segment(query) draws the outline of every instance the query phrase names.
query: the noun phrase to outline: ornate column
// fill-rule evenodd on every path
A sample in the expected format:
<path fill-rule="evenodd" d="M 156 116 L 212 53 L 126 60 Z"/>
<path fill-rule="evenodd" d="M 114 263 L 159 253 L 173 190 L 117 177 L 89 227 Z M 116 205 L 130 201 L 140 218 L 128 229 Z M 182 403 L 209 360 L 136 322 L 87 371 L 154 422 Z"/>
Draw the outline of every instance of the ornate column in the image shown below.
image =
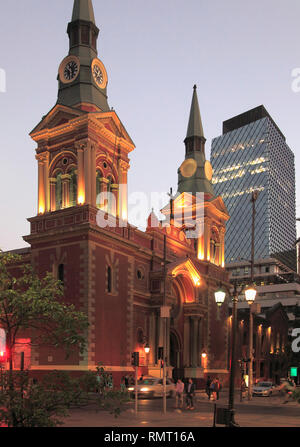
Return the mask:
<path fill-rule="evenodd" d="M 191 361 L 192 367 L 195 367 L 195 369 L 198 365 L 198 325 L 199 317 L 191 317 L 192 327 L 192 337 L 191 342 L 192 340 L 191 349 L 192 349 L 191 356 Z"/>
<path fill-rule="evenodd" d="M 77 169 L 78 173 L 77 180 L 78 184 L 77 193 L 77 203 L 80 204 L 84 204 L 85 202 L 85 187 L 84 166 L 84 147 L 85 147 L 84 143 L 80 142 L 79 142 L 74 145 L 76 146 L 75 147 L 77 152 Z"/>
<path fill-rule="evenodd" d="M 197 356 L 198 366 L 201 366 L 201 363 L 202 359 L 201 357 L 203 346 L 202 327 L 202 320 L 201 316 L 198 320 L 198 352 Z"/>
<path fill-rule="evenodd" d="M 96 148 L 94 144 L 92 144 L 91 149 L 91 170 L 90 174 L 91 186 L 91 203 L 95 208 L 96 206 Z"/>
<path fill-rule="evenodd" d="M 220 228 L 220 233 L 219 231 L 220 237 L 220 249 L 219 247 L 220 253 L 220 261 L 219 265 L 224 268 L 225 266 L 225 235 L 226 231 L 225 227 L 221 227 L 223 228 Z"/>
<path fill-rule="evenodd" d="M 91 177 L 91 145 L 89 141 L 87 140 L 85 144 L 84 153 L 84 169 L 85 189 L 85 202 L 89 204 L 91 204 L 92 200 L 92 196 Z"/>
<path fill-rule="evenodd" d="M 204 260 L 210 260 L 210 246 L 211 232 L 211 228 L 212 222 L 210 218 L 206 217 L 205 216 L 204 223 Z"/>
<path fill-rule="evenodd" d="M 45 211 L 48 212 L 50 211 L 50 197 L 49 178 L 49 152 L 45 152 L 44 155 L 44 180 L 45 200 Z"/>
<path fill-rule="evenodd" d="M 56 210 L 56 185 L 57 179 L 55 178 L 50 178 L 50 211 L 52 212 Z"/>
<path fill-rule="evenodd" d="M 46 182 L 45 169 L 45 155 L 43 154 L 39 154 L 35 156 L 38 163 L 38 214 L 44 214 L 46 210 L 46 191 L 45 186 Z"/>
<path fill-rule="evenodd" d="M 190 318 L 186 316 L 184 318 L 184 344 L 183 353 L 184 357 L 183 361 L 185 366 L 188 367 L 190 366 Z"/>
<path fill-rule="evenodd" d="M 128 163 L 124 161 L 119 159 L 118 164 L 119 187 L 118 216 L 121 220 L 122 219 L 127 222 L 128 218 L 128 208 L 127 185 L 127 173 L 129 168 L 129 164 Z"/>

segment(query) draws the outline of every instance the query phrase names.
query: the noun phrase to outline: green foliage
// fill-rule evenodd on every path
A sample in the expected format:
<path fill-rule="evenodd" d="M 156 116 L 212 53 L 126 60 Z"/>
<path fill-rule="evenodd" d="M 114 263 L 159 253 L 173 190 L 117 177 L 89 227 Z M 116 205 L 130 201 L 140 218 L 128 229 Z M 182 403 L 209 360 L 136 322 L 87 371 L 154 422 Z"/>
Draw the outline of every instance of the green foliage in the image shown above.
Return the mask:
<path fill-rule="evenodd" d="M 76 310 L 74 306 L 63 303 L 63 287 L 61 283 L 53 278 L 52 274 L 47 274 L 44 278 L 40 278 L 29 265 L 24 264 L 21 256 L 10 254 L 5 254 L 0 251 L 0 327 L 5 329 L 8 353 L 12 354 L 18 335 L 26 331 L 30 333 L 31 343 L 36 346 L 44 346 L 64 349 L 67 357 L 73 352 L 83 352 L 86 348 L 86 333 L 88 326 L 88 319 L 85 314 Z M 77 378 L 72 377 L 69 373 L 54 371 L 46 376 L 38 383 L 33 383 L 29 380 L 27 372 L 19 372 L 13 371 L 12 355 L 10 355 L 10 370 L 2 373 L 0 387 L 0 422 L 10 427 L 53 427 L 63 424 L 63 420 L 67 415 L 70 408 L 75 407 L 79 408 L 93 404 L 96 408 L 109 411 L 117 417 L 120 413 L 129 399 L 127 391 L 119 391 L 113 390 L 112 376 L 99 364 L 96 371 L 83 373 Z"/>
<path fill-rule="evenodd" d="M 11 388 L 11 378 L 8 372 L 2 374 L 2 381 L 0 385 L 0 423 L 7 425 L 9 427 L 52 427 L 63 425 L 64 419 L 68 416 L 70 408 L 83 408 L 89 405 L 97 411 L 102 410 L 108 411 L 117 418 L 124 409 L 126 404 L 130 399 L 128 392 L 116 390 L 108 389 L 100 393 L 95 393 L 95 387 L 98 383 L 97 379 L 98 375 L 97 371 L 89 371 L 75 378 L 66 372 L 54 371 L 42 377 L 44 378 L 38 383 L 33 383 L 28 377 L 28 372 L 13 372 L 13 388 Z"/>
<path fill-rule="evenodd" d="M 6 331 L 8 353 L 12 352 L 17 337 L 20 331 L 30 330 L 31 343 L 40 346 L 44 345 L 64 349 L 67 357 L 73 352 L 75 347 L 82 353 L 85 349 L 86 343 L 85 333 L 88 327 L 88 316 L 82 312 L 77 311 L 74 305 L 66 305 L 63 301 L 63 288 L 61 283 L 55 279 L 49 272 L 44 278 L 40 278 L 34 271 L 31 265 L 22 264 L 22 258 L 17 255 L 0 253 L 0 326 Z M 19 275 L 14 276 L 17 267 Z"/>
<path fill-rule="evenodd" d="M 116 419 L 125 408 L 127 403 L 131 400 L 129 394 L 127 390 L 105 390 L 99 397 L 97 400 L 98 405 L 100 408 L 110 412 L 111 415 L 112 413 Z"/>

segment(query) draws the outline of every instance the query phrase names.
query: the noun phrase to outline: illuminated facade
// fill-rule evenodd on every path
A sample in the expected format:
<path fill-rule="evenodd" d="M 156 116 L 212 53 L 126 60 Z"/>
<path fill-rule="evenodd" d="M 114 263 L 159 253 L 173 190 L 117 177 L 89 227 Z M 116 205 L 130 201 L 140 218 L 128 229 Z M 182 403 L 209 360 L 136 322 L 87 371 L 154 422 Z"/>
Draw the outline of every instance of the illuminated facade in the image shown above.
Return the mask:
<path fill-rule="evenodd" d="M 95 369 L 99 361 L 114 375 L 115 383 L 125 374 L 134 374 L 131 359 L 132 352 L 139 351 L 141 372 L 160 376 L 161 365 L 158 353 L 163 341 L 163 319 L 160 312 L 164 303 L 171 309 L 167 324 L 166 353 L 169 377 L 173 374 L 203 380 L 207 374 L 217 375 L 226 382 L 228 375 L 227 337 L 228 333 L 228 304 L 227 299 L 219 311 L 213 294 L 217 288 L 229 286 L 228 277 L 224 267 L 224 246 L 225 224 L 229 217 L 222 199 L 214 194 L 211 182 L 212 170 L 203 150 L 205 144 L 196 90 L 194 92 L 186 141 L 186 159 L 179 171 L 178 193 L 172 202 L 175 219 L 167 206 L 164 210 L 168 222 L 160 223 L 153 213 L 149 216 L 147 230 L 141 231 L 127 222 L 127 175 L 129 167 L 129 154 L 135 147 L 119 117 L 108 105 L 107 90 L 108 75 L 97 53 L 98 34 L 91 0 L 75 0 L 72 19 L 68 27 L 70 43 L 69 53 L 59 66 L 58 74 L 59 86 L 57 103 L 30 134 L 36 145 L 36 156 L 38 163 L 38 203 L 37 216 L 30 218 L 30 234 L 23 239 L 31 246 L 26 252 L 26 262 L 31 262 L 41 276 L 50 271 L 64 283 L 65 300 L 88 314 L 90 324 L 87 335 L 87 351 L 82 355 L 75 352 L 66 360 L 63 352 L 53 349 L 32 349 L 30 369 L 35 374 L 54 369 L 79 372 Z M 179 212 L 195 211 L 197 206 L 202 208 L 199 224 L 203 231 L 188 238 L 186 225 L 174 225 Z M 197 193 L 201 194 L 202 202 L 197 204 L 194 200 Z M 144 350 L 145 342 L 150 348 L 149 354 Z"/>
<path fill-rule="evenodd" d="M 256 208 L 255 259 L 267 258 L 280 253 L 293 251 L 292 260 L 289 264 L 295 265 L 296 220 L 295 215 L 295 174 L 294 155 L 286 143 L 285 138 L 263 106 L 260 106 L 223 123 L 223 135 L 212 140 L 211 160 L 214 171 L 213 184 L 215 192 L 221 195 L 227 207 L 230 217 L 226 234 L 226 264 L 242 259 L 250 260 L 251 254 L 251 218 L 252 214 L 251 193 L 255 190 L 259 191 Z"/>

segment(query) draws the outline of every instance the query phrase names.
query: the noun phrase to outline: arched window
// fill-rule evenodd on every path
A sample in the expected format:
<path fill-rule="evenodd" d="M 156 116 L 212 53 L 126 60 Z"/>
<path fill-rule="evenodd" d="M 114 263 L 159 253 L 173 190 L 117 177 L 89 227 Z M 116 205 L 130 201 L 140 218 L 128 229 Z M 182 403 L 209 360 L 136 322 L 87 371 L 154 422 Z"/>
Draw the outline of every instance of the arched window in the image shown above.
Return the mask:
<path fill-rule="evenodd" d="M 69 193 L 70 201 L 70 206 L 76 206 L 77 202 L 77 174 L 74 168 L 72 170 L 70 173 L 70 195 Z"/>
<path fill-rule="evenodd" d="M 60 171 L 56 176 L 55 197 L 56 195 L 56 210 L 62 209 L 62 174 Z"/>

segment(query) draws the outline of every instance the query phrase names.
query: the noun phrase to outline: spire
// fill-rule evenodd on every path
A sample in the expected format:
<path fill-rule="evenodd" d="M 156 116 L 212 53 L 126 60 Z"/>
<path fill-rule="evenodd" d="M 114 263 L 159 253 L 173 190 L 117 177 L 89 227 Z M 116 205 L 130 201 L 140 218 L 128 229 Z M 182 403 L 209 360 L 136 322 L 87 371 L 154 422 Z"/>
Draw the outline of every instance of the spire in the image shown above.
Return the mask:
<path fill-rule="evenodd" d="M 204 133 L 203 129 L 198 100 L 197 91 L 197 87 L 195 84 L 193 88 L 194 89 L 191 107 L 189 120 L 187 132 L 187 138 L 196 137 L 203 137 L 204 139 Z"/>
<path fill-rule="evenodd" d="M 94 14 L 93 5 L 91 0 L 74 0 L 73 12 L 72 17 L 72 22 L 74 22 L 78 20 L 81 20 L 94 23 L 95 25 L 95 19 Z"/>
<path fill-rule="evenodd" d="M 211 168 L 210 163 L 206 160 L 205 153 L 205 144 L 206 140 L 204 135 L 197 94 L 197 88 L 195 84 L 193 88 L 194 89 L 193 94 L 191 107 L 188 126 L 187 135 L 184 141 L 186 149 L 186 154 L 185 159 L 178 171 L 178 192 L 181 193 L 185 192 L 195 194 L 198 192 L 202 192 L 214 197 L 214 193 L 212 185 Z"/>
<path fill-rule="evenodd" d="M 59 82 L 58 103 L 66 106 L 79 107 L 88 110 L 99 110 L 106 112 L 110 110 L 107 100 L 107 86 L 108 80 L 106 70 L 103 64 L 98 58 L 97 43 L 99 31 L 95 23 L 95 19 L 92 0 L 74 0 L 72 18 L 71 22 L 68 25 L 67 32 L 69 36 L 69 51 L 68 56 L 60 63 L 58 78 Z"/>

